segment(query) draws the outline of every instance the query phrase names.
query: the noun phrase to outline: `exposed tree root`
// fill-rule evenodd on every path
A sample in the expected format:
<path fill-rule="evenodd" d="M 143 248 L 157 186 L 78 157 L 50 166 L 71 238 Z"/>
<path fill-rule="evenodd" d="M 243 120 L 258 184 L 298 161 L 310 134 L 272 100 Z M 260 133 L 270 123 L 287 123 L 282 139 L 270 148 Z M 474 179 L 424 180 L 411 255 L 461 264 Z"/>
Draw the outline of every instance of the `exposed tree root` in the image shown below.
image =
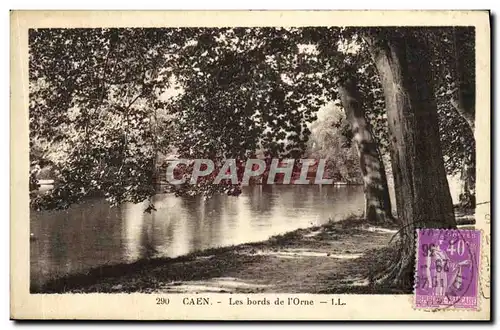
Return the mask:
<path fill-rule="evenodd" d="M 396 218 L 389 214 L 373 214 L 370 216 L 366 216 L 366 222 L 372 225 L 384 227 L 393 227 L 400 222 L 396 219 Z"/>
<path fill-rule="evenodd" d="M 413 256 L 402 256 L 397 262 L 392 264 L 385 272 L 379 274 L 378 278 L 374 278 L 374 283 L 381 286 L 388 287 L 395 287 L 403 289 L 408 289 L 413 286 L 414 262 Z"/>
<path fill-rule="evenodd" d="M 373 270 L 373 273 L 369 275 L 369 280 L 372 286 L 378 286 L 392 288 L 397 288 L 401 290 L 408 291 L 412 290 L 414 281 L 415 259 L 414 251 L 411 248 L 404 246 L 404 242 L 400 238 L 392 243 L 387 260 L 382 267 Z"/>

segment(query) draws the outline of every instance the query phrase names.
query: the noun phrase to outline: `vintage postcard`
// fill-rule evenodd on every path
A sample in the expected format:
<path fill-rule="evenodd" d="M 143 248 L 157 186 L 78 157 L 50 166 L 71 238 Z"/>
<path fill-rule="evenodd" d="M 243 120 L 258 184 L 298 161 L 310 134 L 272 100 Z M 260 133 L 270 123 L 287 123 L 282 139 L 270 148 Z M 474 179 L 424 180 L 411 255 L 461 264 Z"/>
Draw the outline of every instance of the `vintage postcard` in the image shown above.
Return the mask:
<path fill-rule="evenodd" d="M 213 320 L 490 320 L 490 19 L 488 11 L 12 11 L 11 17 L 11 319 Z"/>

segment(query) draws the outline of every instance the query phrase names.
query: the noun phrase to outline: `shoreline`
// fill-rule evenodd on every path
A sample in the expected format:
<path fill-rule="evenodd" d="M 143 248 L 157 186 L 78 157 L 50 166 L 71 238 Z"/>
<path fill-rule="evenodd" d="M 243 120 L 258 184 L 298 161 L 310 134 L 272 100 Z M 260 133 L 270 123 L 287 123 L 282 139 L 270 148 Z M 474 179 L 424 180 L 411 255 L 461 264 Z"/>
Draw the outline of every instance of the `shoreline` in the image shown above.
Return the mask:
<path fill-rule="evenodd" d="M 282 292 L 313 293 L 352 290 L 351 286 L 359 284 L 359 290 L 374 290 L 365 285 L 371 269 L 368 265 L 380 259 L 372 255 L 386 252 L 388 243 L 398 229 L 392 228 L 372 227 L 363 220 L 355 216 L 338 222 L 329 222 L 323 225 L 299 229 L 280 235 L 273 236 L 264 241 L 248 243 L 193 252 L 187 255 L 174 258 L 162 258 L 142 260 L 127 264 L 106 265 L 92 269 L 84 273 L 74 274 L 51 280 L 40 287 L 31 287 L 30 293 L 52 293 L 141 292 L 145 293 L 160 292 L 180 293 L 185 292 L 222 292 L 241 293 Z M 328 277 L 337 277 L 340 273 L 351 274 L 333 279 Z"/>
<path fill-rule="evenodd" d="M 140 260 L 135 262 L 100 266 L 83 273 L 73 274 L 50 280 L 39 287 L 30 287 L 30 293 L 230 293 L 317 293 L 406 294 L 410 292 L 398 288 L 374 286 L 369 280 L 372 275 L 386 268 L 393 260 L 396 253 L 396 245 L 388 243 L 395 238 L 398 230 L 398 226 L 378 227 L 368 224 L 364 219 L 353 216 L 343 220 L 312 227 L 299 229 L 279 235 L 273 236 L 266 240 L 198 251 L 174 258 L 157 258 Z M 462 225 L 471 225 L 471 215 L 458 215 L 464 221 L 457 221 Z"/>

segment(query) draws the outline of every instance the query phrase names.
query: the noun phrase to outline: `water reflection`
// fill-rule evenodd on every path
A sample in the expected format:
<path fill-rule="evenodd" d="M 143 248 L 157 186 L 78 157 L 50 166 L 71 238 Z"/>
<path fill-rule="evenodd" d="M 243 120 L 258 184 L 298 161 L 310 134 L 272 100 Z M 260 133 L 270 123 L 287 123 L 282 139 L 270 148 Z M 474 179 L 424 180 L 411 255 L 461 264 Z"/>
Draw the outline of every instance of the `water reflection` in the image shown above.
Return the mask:
<path fill-rule="evenodd" d="M 325 223 L 329 219 L 340 220 L 352 214 L 362 214 L 364 203 L 362 187 L 306 186 L 256 186 L 246 187 L 239 197 L 219 195 L 207 200 L 200 198 L 177 198 L 168 194 L 159 194 L 153 198 L 157 211 L 150 214 L 144 213 L 147 203 L 128 204 L 112 208 L 103 200 L 96 199 L 77 205 L 65 211 L 33 212 L 31 216 L 31 231 L 36 239 L 31 242 L 31 276 L 33 283 L 39 284 L 50 278 L 70 273 L 80 272 L 99 265 L 134 261 L 145 258 L 160 257 L 176 257 L 196 250 L 262 240 L 274 235 L 303 227 Z"/>

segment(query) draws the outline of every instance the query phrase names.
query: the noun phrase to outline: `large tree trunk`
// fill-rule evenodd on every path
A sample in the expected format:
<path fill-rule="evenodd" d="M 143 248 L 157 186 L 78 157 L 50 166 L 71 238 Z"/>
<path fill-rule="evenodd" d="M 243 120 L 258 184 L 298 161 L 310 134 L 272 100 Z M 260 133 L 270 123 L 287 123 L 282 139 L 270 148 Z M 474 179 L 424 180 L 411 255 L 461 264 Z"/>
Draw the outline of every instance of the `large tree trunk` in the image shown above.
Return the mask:
<path fill-rule="evenodd" d="M 381 80 L 386 104 L 390 137 L 390 145 L 396 196 L 398 218 L 402 225 L 400 254 L 393 268 L 382 277 L 381 282 L 410 288 L 413 282 L 416 228 L 451 228 L 456 227 L 454 212 L 443 160 L 438 128 L 437 107 L 434 97 L 433 80 L 430 69 L 430 54 L 425 44 L 412 35 L 403 36 L 394 31 L 367 34 L 365 38 Z"/>
<path fill-rule="evenodd" d="M 365 199 L 365 216 L 368 222 L 377 225 L 381 225 L 395 222 L 392 215 L 390 198 L 385 170 L 379 151 L 377 143 L 372 134 L 370 125 L 365 118 L 361 97 L 354 76 L 343 81 L 339 86 L 339 93 L 341 101 L 346 113 L 346 116 L 351 126 L 354 140 L 356 144 L 360 162 L 361 171 L 363 176 Z"/>

